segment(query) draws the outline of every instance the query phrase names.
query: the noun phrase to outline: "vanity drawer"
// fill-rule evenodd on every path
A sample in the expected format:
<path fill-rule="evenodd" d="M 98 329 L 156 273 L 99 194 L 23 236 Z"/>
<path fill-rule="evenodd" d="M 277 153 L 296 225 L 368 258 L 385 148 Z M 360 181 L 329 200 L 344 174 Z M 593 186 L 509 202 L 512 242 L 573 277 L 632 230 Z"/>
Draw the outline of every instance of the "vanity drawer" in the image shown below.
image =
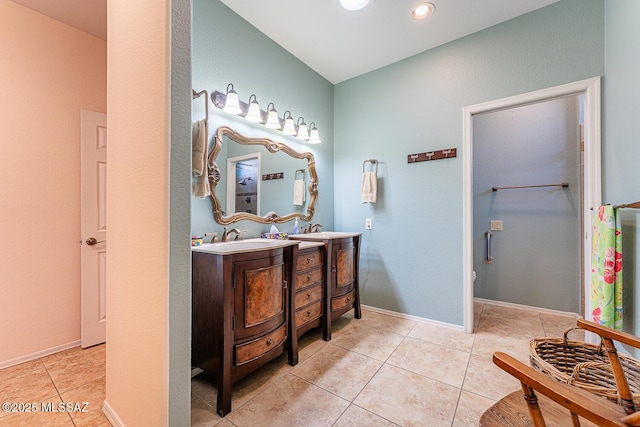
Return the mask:
<path fill-rule="evenodd" d="M 298 308 L 311 303 L 315 301 L 321 300 L 323 295 L 323 289 L 322 284 L 318 284 L 307 289 L 300 291 L 295 294 L 294 301 L 294 307 Z"/>
<path fill-rule="evenodd" d="M 344 295 L 339 296 L 332 298 L 331 303 L 331 311 L 335 311 L 343 309 L 353 304 L 354 297 L 353 296 L 354 292 L 352 291 Z"/>
<path fill-rule="evenodd" d="M 295 324 L 296 328 L 297 328 L 312 320 L 319 318 L 322 314 L 322 301 L 317 301 L 317 302 L 295 312 Z"/>
<path fill-rule="evenodd" d="M 300 252 L 297 259 L 296 266 L 296 271 L 300 271 L 312 268 L 318 266 L 322 266 L 322 251 L 316 249 L 306 252 Z"/>
<path fill-rule="evenodd" d="M 316 269 L 305 272 L 296 274 L 295 290 L 301 289 L 316 283 L 322 282 L 323 273 L 321 268 L 314 268 Z"/>
<path fill-rule="evenodd" d="M 237 345 L 235 349 L 236 365 L 240 365 L 250 361 L 268 352 L 283 342 L 286 338 L 286 332 L 287 326 L 285 322 L 284 324 L 274 331 L 255 340 L 243 344 Z"/>

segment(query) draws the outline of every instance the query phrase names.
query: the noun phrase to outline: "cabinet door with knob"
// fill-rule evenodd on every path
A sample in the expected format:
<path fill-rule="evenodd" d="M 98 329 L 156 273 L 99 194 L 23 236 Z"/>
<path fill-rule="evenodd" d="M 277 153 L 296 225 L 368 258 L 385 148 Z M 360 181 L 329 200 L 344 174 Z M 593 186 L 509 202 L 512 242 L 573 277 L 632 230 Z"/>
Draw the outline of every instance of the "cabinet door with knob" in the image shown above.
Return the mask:
<path fill-rule="evenodd" d="M 290 286 L 297 255 L 297 243 L 292 242 L 281 248 L 225 254 L 208 253 L 205 249 L 192 249 L 192 365 L 200 368 L 217 383 L 217 414 L 224 416 L 231 411 L 231 396 L 232 384 L 281 354 L 286 349 L 289 353 L 289 363 L 297 359 L 297 347 L 294 355 L 289 333 L 290 315 Z"/>

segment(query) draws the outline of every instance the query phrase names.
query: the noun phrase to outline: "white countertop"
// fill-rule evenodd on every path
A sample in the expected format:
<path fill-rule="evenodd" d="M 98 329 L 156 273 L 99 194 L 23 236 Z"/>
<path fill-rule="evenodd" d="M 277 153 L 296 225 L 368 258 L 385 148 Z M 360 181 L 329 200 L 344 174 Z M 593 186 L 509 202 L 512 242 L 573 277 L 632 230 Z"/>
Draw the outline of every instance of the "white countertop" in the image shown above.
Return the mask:
<path fill-rule="evenodd" d="M 251 239 L 203 244 L 199 246 L 193 246 L 191 251 L 204 252 L 222 255 L 257 251 L 260 250 L 266 250 L 300 244 L 300 242 L 292 240 L 281 240 L 271 239 L 253 238 Z"/>
<path fill-rule="evenodd" d="M 352 237 L 361 235 L 363 232 L 348 232 L 326 231 L 321 232 L 313 233 L 308 233 L 293 235 L 289 235 L 289 239 L 304 240 L 320 240 L 335 239 Z"/>

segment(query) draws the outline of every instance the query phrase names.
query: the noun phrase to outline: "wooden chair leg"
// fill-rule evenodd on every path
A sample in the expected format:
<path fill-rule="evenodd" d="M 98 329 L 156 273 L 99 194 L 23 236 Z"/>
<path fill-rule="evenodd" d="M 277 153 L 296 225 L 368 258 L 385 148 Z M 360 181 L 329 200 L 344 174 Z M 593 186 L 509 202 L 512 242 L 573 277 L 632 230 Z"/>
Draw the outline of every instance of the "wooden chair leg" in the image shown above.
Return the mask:
<path fill-rule="evenodd" d="M 605 349 L 607 351 L 620 398 L 622 407 L 624 408 L 626 414 L 631 414 L 636 412 L 636 408 L 630 388 L 622 367 L 615 345 L 612 339 L 604 337 L 601 338 Z"/>
<path fill-rule="evenodd" d="M 546 425 L 541 411 L 539 406 L 537 397 L 534 391 L 534 389 L 524 383 L 521 383 L 523 391 L 523 396 L 527 404 L 527 406 L 531 419 L 533 423 L 534 427 L 546 427 Z"/>

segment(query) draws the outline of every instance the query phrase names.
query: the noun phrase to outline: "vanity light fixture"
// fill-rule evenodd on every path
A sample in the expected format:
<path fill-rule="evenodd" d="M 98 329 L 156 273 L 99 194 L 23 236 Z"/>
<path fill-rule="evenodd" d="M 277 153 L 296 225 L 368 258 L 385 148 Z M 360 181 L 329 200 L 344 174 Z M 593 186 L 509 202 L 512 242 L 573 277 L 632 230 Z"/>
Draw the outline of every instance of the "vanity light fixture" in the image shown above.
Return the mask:
<path fill-rule="evenodd" d="M 213 91 L 210 96 L 213 105 L 227 113 L 243 117 L 248 121 L 254 123 L 262 124 L 266 127 L 273 130 L 280 130 L 283 134 L 296 137 L 312 144 L 322 143 L 319 137 L 319 132 L 314 122 L 309 129 L 301 116 L 296 123 L 293 118 L 290 111 L 285 111 L 283 119 L 280 119 L 273 103 L 268 103 L 266 112 L 261 110 L 255 94 L 252 94 L 249 98 L 248 104 L 239 100 L 239 97 L 233 86 L 232 82 L 228 84 L 226 94 L 218 91 Z"/>
<path fill-rule="evenodd" d="M 422 3 L 418 5 L 413 9 L 412 14 L 412 18 L 415 20 L 420 20 L 425 18 L 429 16 L 433 13 L 435 9 L 435 5 L 427 2 L 428 3 Z"/>
<path fill-rule="evenodd" d="M 297 120 L 298 131 L 296 137 L 303 140 L 308 141 L 309 137 L 308 129 L 303 117 L 299 117 L 298 122 Z M 299 122 L 302 121 L 302 123 Z"/>
<path fill-rule="evenodd" d="M 250 122 L 255 123 L 262 123 L 263 121 L 261 113 L 260 107 L 255 94 L 252 94 L 249 99 L 249 107 L 245 119 Z"/>
<path fill-rule="evenodd" d="M 314 122 L 311 122 L 309 126 L 309 138 L 308 142 L 311 144 L 317 144 L 321 143 L 320 137 L 319 136 L 319 132 Z"/>
<path fill-rule="evenodd" d="M 341 6 L 345 9 L 349 11 L 355 11 L 359 10 L 363 8 L 369 4 L 370 0 L 339 0 Z"/>
<path fill-rule="evenodd" d="M 267 114 L 268 114 L 266 123 L 265 124 L 266 127 L 271 129 L 275 129 L 277 130 L 281 129 L 280 119 L 279 118 L 277 112 L 273 103 L 269 103 L 267 107 Z"/>
<path fill-rule="evenodd" d="M 287 110 L 284 114 L 284 127 L 282 131 L 285 135 L 295 135 L 296 133 L 295 124 L 290 112 L 290 111 Z"/>
<path fill-rule="evenodd" d="M 227 87 L 227 91 L 226 100 L 222 109 L 225 113 L 231 114 L 238 115 L 242 113 L 239 103 L 239 98 L 237 92 L 233 89 L 233 85 L 231 82 Z"/>

